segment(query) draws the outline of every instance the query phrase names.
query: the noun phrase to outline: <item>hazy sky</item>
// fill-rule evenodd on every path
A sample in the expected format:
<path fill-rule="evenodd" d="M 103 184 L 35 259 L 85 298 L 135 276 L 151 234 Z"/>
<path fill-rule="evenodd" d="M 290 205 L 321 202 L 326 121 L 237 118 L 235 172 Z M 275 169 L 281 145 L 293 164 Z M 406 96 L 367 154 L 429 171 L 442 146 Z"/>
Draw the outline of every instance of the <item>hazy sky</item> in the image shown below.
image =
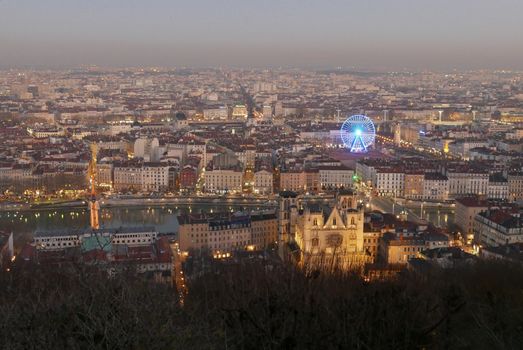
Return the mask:
<path fill-rule="evenodd" d="M 523 0 L 203 0 L 0 0 L 0 66 L 37 66 L 68 67 L 89 64 L 108 66 L 157 66 L 330 67 L 341 66 L 345 67 L 398 69 L 403 68 L 453 69 L 498 68 L 523 69 Z"/>

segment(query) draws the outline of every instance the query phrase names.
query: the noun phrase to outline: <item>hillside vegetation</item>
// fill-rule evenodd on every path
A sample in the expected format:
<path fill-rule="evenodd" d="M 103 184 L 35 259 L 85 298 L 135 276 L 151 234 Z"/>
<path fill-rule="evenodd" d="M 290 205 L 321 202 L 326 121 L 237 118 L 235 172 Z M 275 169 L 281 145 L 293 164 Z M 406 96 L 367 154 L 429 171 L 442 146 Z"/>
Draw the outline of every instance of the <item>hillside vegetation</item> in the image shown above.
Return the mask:
<path fill-rule="evenodd" d="M 523 349 L 523 269 L 518 265 L 490 262 L 483 262 L 471 267 L 449 271 L 434 269 L 422 275 L 408 272 L 391 281 L 366 283 L 356 276 L 340 273 L 328 274 L 319 273 L 306 274 L 289 267 L 268 267 L 255 262 L 241 265 L 217 266 L 205 275 L 189 283 L 189 293 L 181 303 L 174 288 L 145 281 L 131 273 L 125 273 L 112 278 L 92 269 L 76 266 L 57 268 L 33 266 L 0 273 L 0 343 L 4 349 L 314 349 Z"/>

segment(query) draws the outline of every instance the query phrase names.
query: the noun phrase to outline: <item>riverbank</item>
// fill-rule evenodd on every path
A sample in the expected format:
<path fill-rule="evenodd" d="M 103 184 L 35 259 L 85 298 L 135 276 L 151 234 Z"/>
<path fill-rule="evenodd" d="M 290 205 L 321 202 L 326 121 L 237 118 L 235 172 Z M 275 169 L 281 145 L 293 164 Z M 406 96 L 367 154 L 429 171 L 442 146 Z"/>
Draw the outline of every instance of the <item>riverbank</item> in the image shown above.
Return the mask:
<path fill-rule="evenodd" d="M 422 207 L 429 208 L 444 208 L 448 209 L 455 208 L 455 203 L 453 202 L 446 202 L 430 201 L 414 200 L 408 199 L 396 198 L 395 201 L 396 203 L 408 208 L 418 208 Z"/>
<path fill-rule="evenodd" d="M 181 196 L 179 197 L 167 197 L 112 198 L 103 198 L 99 200 L 100 208 L 123 207 L 154 207 L 170 205 L 176 206 L 181 205 L 225 205 L 244 206 L 249 207 L 253 206 L 274 207 L 277 205 L 276 201 L 267 197 L 230 197 L 208 196 L 203 197 L 197 196 Z M 70 201 L 65 201 L 45 203 L 0 203 L 0 211 L 30 211 L 51 210 L 69 208 L 87 208 L 87 201 L 83 200 L 72 200 Z"/>

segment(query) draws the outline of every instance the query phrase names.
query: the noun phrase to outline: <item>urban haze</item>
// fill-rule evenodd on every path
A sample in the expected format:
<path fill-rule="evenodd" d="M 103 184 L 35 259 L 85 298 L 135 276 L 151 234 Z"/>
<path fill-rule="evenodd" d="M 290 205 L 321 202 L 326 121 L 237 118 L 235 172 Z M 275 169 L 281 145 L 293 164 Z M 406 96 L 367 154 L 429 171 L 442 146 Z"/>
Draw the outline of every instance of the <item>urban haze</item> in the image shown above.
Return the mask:
<path fill-rule="evenodd" d="M 523 87 L 522 2 L 505 0 L 373 1 L 266 0 L 262 1 L 0 0 L 0 349 L 523 349 Z"/>
<path fill-rule="evenodd" d="M 523 26 L 517 14 L 523 12 L 523 2 L 515 0 L 444 1 L 385 0 L 367 1 L 341 0 L 323 1 L 273 0 L 257 1 L 223 0 L 170 1 L 164 0 L 143 1 L 103 0 L 82 1 L 50 0 L 46 1 L 26 0 L 2 0 L 0 4 L 0 64 L 4 67 L 70 67 L 92 64 L 117 67 L 132 66 L 251 67 L 361 67 L 367 69 L 435 69 L 440 70 L 488 68 L 493 69 L 522 69 L 523 48 L 520 38 Z"/>

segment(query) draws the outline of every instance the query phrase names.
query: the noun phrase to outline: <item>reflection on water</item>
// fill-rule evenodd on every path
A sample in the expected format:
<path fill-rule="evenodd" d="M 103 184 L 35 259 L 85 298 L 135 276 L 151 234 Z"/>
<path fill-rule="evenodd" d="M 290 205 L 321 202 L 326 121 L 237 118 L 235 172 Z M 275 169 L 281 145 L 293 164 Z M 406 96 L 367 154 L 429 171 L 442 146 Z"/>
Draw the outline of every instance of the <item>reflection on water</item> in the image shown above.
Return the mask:
<path fill-rule="evenodd" d="M 225 205 L 185 205 L 183 206 L 145 207 L 125 207 L 103 208 L 100 213 L 100 223 L 102 227 L 111 228 L 117 228 L 123 226 L 155 226 L 160 233 L 175 233 L 178 229 L 177 215 L 184 213 L 191 213 L 195 214 L 205 212 L 209 213 L 224 212 L 231 212 L 243 210 L 264 209 L 262 206 L 257 208 Z M 65 228 L 78 229 L 89 227 L 89 210 L 80 208 L 63 208 L 50 210 L 0 212 L 0 231 L 13 232 L 18 245 L 25 241 L 30 240 L 35 231 L 44 231 L 61 230 Z"/>
<path fill-rule="evenodd" d="M 424 219 L 430 222 L 439 227 L 445 228 L 449 227 L 449 231 L 454 229 L 454 224 L 455 212 L 453 208 L 428 207 L 424 207 L 422 213 L 420 207 L 409 207 L 410 210 L 419 217 Z"/>

